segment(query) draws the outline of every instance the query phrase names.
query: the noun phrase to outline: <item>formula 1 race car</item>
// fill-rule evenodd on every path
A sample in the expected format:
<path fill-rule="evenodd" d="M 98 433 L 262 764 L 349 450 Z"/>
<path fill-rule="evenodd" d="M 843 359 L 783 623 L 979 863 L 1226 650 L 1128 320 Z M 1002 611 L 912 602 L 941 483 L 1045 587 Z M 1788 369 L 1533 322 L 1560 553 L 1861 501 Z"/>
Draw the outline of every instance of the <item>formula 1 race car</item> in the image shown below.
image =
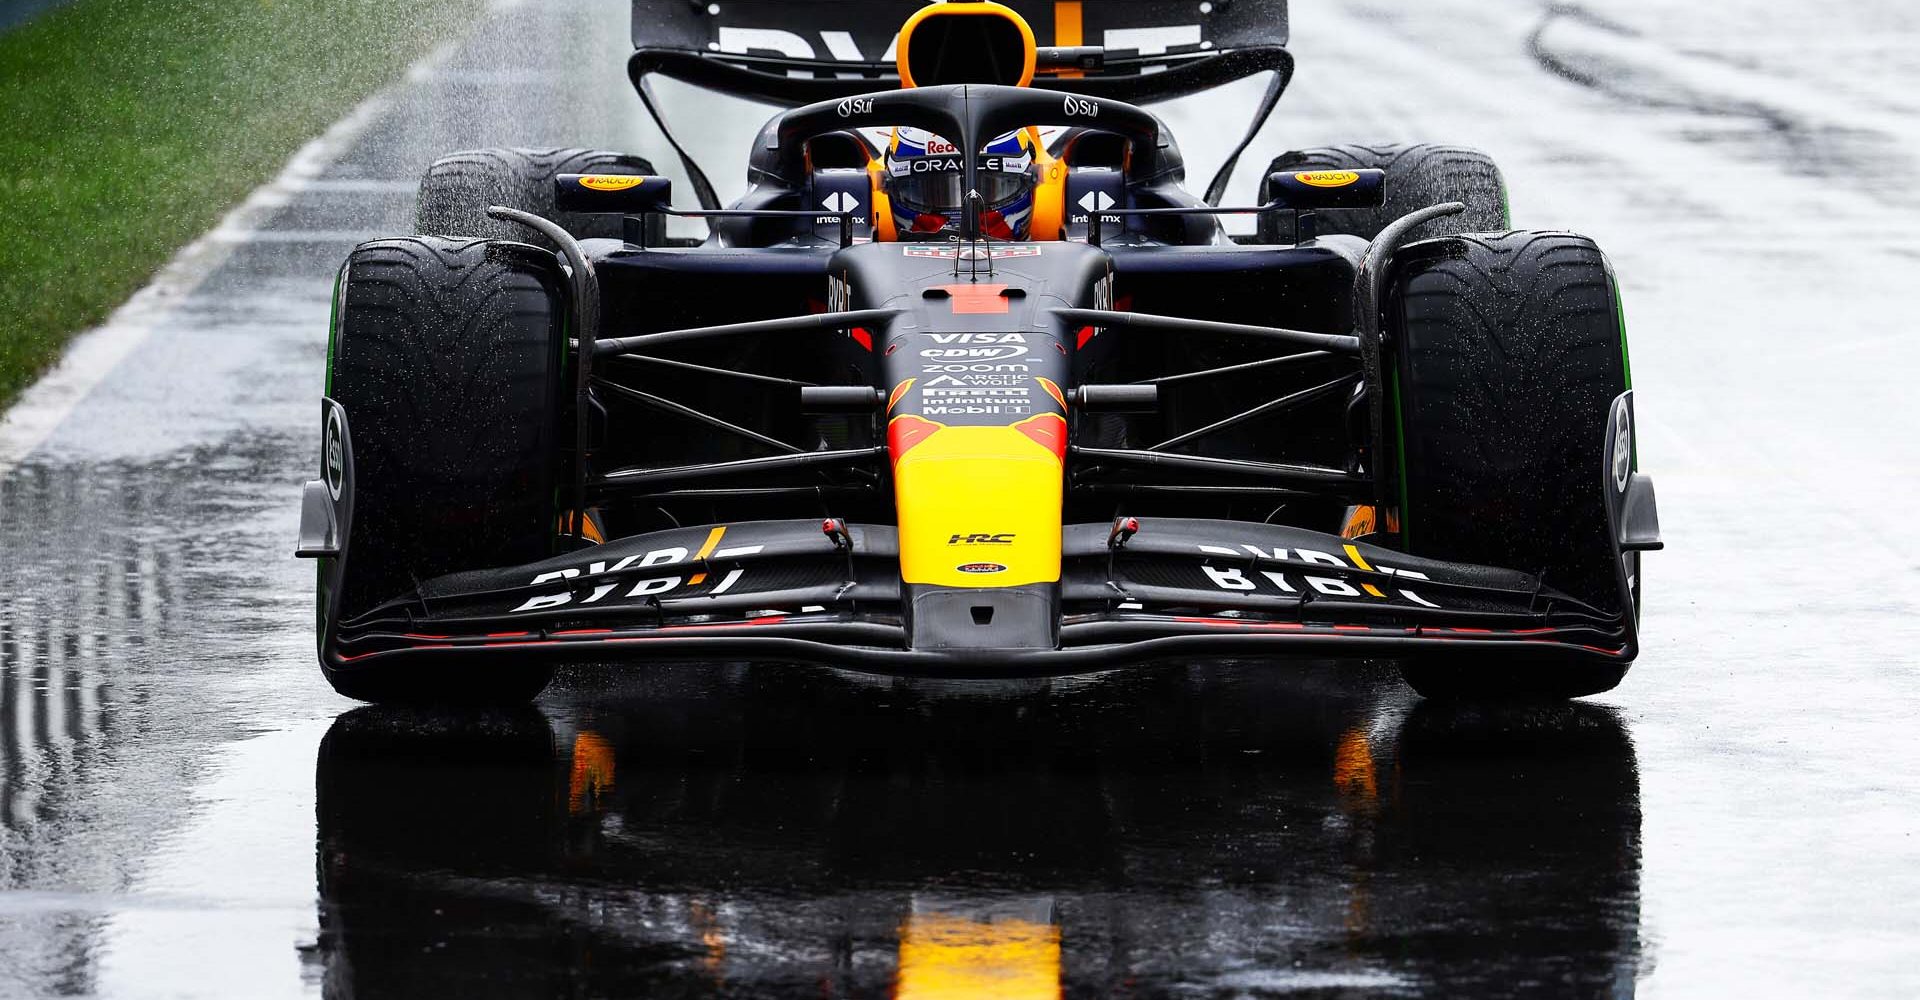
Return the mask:
<path fill-rule="evenodd" d="M 1591 240 L 1569 233 L 1508 231 L 1501 175 L 1484 153 L 1453 146 L 1341 146 L 1283 154 L 1266 171 L 1255 206 L 1220 207 L 1230 174 L 1291 76 L 1284 0 L 949 3 L 636 0 L 631 77 L 681 161 L 700 208 L 676 206 L 671 183 L 640 158 L 596 150 L 478 150 L 442 158 L 423 179 L 418 214 L 423 235 L 361 244 L 340 270 L 328 359 L 321 476 L 304 490 L 300 555 L 319 558 L 319 658 L 336 690 L 368 701 L 528 699 L 570 659 L 802 661 L 883 674 L 978 678 L 1075 674 L 1152 661 L 1296 656 L 1393 658 L 1423 695 L 1570 697 L 1613 688 L 1636 655 L 1640 552 L 1660 547 L 1652 482 L 1637 470 L 1624 324 L 1610 264 Z M 660 75 L 786 107 L 751 142 L 747 194 L 725 208 L 667 123 L 649 82 Z M 1185 190 L 1181 151 L 1161 119 L 1130 102 L 1184 96 L 1261 72 L 1272 80 L 1243 141 L 1200 197 Z M 668 236 L 667 219 L 704 219 L 705 239 Z M 1229 237 L 1221 216 L 1255 215 L 1257 233 Z"/>

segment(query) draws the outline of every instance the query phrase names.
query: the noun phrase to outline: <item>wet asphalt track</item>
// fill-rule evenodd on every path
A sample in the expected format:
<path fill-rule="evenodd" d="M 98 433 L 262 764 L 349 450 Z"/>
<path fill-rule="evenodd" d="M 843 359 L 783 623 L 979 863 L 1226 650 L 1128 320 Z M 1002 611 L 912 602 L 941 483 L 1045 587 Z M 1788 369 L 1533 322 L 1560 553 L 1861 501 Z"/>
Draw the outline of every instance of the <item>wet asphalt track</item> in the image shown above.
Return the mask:
<path fill-rule="evenodd" d="M 624 85 L 622 4 L 538 3 L 502 12 L 446 63 L 415 78 L 318 180 L 293 191 L 263 231 L 231 234 L 232 251 L 0 487 L 0 995 L 215 996 L 930 996 L 991 981 L 1002 995 L 1175 995 L 1910 996 L 1920 993 L 1919 549 L 1907 510 L 1920 482 L 1912 387 L 1920 373 L 1911 302 L 1920 253 L 1914 16 L 1863 4 L 1839 24 L 1745 0 L 1692 19 L 1651 0 L 1608 5 L 1608 17 L 1655 33 L 1636 38 L 1518 1 L 1297 6 L 1298 77 L 1251 165 L 1286 147 L 1343 139 L 1438 139 L 1483 145 L 1506 167 L 1517 223 L 1588 231 L 1612 252 L 1630 311 L 1644 465 L 1658 477 L 1670 551 L 1650 559 L 1644 657 L 1618 692 L 1560 709 L 1473 712 L 1419 703 L 1381 667 L 1240 665 L 1161 670 L 994 695 L 738 666 L 570 674 L 525 714 L 439 719 L 355 707 L 327 691 L 310 656 L 310 567 L 290 560 L 298 482 L 309 475 L 331 271 L 357 236 L 408 230 L 414 177 L 437 152 L 478 144 L 606 143 L 658 154 Z M 1170 114 L 1193 162 L 1214 163 L 1231 137 L 1219 110 L 1251 99 L 1245 92 Z M 736 164 L 752 111 L 716 109 L 697 145 L 709 165 Z"/>

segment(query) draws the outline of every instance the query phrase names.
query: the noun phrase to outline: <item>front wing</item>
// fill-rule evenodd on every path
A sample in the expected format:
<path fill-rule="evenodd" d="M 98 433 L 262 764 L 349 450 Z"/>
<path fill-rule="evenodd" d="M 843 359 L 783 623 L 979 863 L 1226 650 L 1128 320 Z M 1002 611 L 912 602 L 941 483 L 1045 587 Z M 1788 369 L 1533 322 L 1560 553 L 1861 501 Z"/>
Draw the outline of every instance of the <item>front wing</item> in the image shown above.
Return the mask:
<path fill-rule="evenodd" d="M 495 656 L 672 661 L 735 659 L 808 662 L 873 673 L 967 677 L 1060 676 L 1168 659 L 1232 656 L 1418 656 L 1445 651 L 1492 656 L 1523 654 L 1628 662 L 1638 653 L 1633 556 L 1658 544 L 1651 483 L 1630 466 L 1631 393 L 1615 401 L 1601 470 L 1619 571 L 1617 602 L 1604 609 L 1560 593 L 1526 572 L 1420 558 L 1357 540 L 1277 524 L 1153 517 L 1064 527 L 1061 584 L 1015 588 L 939 588 L 943 612 L 970 608 L 972 615 L 930 630 L 911 618 L 929 589 L 901 584 L 895 528 L 813 520 L 768 520 L 675 529 L 633 536 L 522 566 L 456 573 L 424 581 L 412 593 L 346 621 L 325 601 L 319 655 L 335 670 L 385 669 L 432 658 Z M 307 485 L 302 554 L 328 557 L 322 572 L 335 594 L 349 557 L 353 464 L 344 411 L 328 400 L 325 479 Z M 1013 593 L 1048 603 L 1049 632 L 1004 643 L 993 618 Z M 955 539 L 967 559 L 992 567 L 993 535 Z"/>

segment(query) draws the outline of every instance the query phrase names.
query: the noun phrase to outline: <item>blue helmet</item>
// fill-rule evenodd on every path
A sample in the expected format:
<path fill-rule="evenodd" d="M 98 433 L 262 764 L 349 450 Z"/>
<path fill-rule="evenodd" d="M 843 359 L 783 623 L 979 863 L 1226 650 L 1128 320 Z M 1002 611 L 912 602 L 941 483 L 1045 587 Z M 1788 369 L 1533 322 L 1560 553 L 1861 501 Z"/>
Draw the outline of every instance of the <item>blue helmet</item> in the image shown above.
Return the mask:
<path fill-rule="evenodd" d="M 962 158 L 955 144 L 924 130 L 902 127 L 894 130 L 885 159 L 884 189 L 888 197 L 895 227 L 900 238 L 927 237 L 957 228 L 962 214 Z M 989 237 L 1008 240 L 1026 239 L 1029 234 L 1036 182 L 1032 139 L 1024 129 L 993 138 L 983 149 L 976 165 L 982 201 L 981 230 Z"/>

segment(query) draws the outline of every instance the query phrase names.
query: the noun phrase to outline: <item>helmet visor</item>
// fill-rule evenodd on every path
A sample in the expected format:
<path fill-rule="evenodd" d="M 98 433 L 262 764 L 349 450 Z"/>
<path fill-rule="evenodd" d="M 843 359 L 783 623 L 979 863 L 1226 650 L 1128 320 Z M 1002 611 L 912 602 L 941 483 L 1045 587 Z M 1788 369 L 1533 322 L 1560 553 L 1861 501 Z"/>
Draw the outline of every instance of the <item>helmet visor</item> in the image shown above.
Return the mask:
<path fill-rule="evenodd" d="M 917 173 L 891 178 L 889 197 L 900 207 L 919 214 L 953 215 L 960 213 L 963 201 L 962 177 L 958 169 L 933 173 Z M 979 171 L 978 184 L 987 209 L 998 209 L 1016 201 L 1032 187 L 1032 181 L 1028 174 Z"/>

